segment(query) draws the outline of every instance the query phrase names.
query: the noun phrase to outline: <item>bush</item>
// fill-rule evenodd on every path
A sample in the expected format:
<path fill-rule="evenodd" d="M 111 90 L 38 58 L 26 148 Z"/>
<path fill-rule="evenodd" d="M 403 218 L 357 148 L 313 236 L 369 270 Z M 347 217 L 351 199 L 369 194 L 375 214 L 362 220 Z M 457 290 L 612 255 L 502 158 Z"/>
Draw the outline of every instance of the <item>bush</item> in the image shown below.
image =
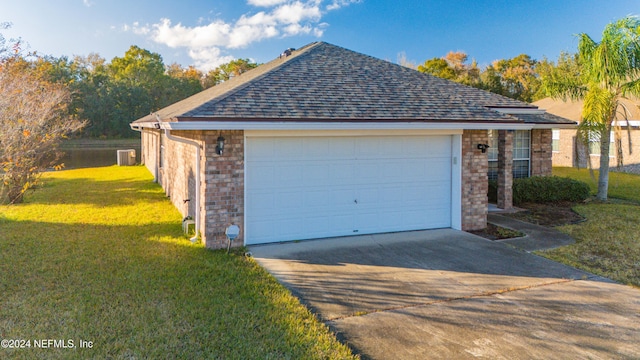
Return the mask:
<path fill-rule="evenodd" d="M 554 176 L 538 176 L 536 177 L 514 179 L 513 188 L 513 200 L 514 204 L 519 204 L 528 202 L 541 203 L 549 203 L 563 201 L 569 201 L 573 202 L 582 201 L 588 198 L 590 194 L 590 189 L 587 183 L 573 179 Z"/>
<path fill-rule="evenodd" d="M 537 176 L 539 177 L 522 178 L 514 179 L 513 186 L 513 204 L 520 204 L 528 202 L 539 203 L 549 203 L 563 201 L 569 201 L 573 202 L 582 201 L 589 197 L 590 191 L 588 184 L 584 182 L 572 179 L 555 176 Z M 493 203 L 497 202 L 497 181 L 493 180 L 489 180 L 488 193 L 488 198 L 489 202 Z"/>

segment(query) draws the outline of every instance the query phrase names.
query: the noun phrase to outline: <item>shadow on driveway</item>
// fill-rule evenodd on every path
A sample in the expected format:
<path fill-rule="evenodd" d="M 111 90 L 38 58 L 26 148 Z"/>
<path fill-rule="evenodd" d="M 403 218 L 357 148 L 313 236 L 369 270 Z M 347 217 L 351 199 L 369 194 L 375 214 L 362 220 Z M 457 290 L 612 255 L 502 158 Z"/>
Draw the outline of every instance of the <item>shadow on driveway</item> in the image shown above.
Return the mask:
<path fill-rule="evenodd" d="M 564 352 L 573 357 L 640 358 L 640 291 L 513 248 L 466 233 L 449 229 L 370 235 L 250 247 L 254 258 L 307 305 L 359 354 L 366 358 L 380 359 L 451 358 L 556 358 Z"/>

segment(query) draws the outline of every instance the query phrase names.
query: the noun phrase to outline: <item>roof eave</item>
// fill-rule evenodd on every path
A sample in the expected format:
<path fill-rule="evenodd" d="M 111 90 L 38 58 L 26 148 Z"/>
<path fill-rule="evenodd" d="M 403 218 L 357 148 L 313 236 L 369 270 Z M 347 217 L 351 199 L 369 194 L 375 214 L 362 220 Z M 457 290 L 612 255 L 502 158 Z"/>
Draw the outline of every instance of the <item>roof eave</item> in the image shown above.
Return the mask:
<path fill-rule="evenodd" d="M 365 120 L 355 121 L 252 121 L 235 121 L 221 120 L 219 121 L 195 121 L 163 122 L 159 124 L 162 129 L 191 131 L 198 130 L 366 130 L 375 129 L 379 130 L 404 129 L 440 130 L 444 129 L 459 130 L 487 130 L 494 129 L 517 130 L 528 130 L 543 124 L 535 124 L 519 122 L 460 121 L 369 121 Z"/>

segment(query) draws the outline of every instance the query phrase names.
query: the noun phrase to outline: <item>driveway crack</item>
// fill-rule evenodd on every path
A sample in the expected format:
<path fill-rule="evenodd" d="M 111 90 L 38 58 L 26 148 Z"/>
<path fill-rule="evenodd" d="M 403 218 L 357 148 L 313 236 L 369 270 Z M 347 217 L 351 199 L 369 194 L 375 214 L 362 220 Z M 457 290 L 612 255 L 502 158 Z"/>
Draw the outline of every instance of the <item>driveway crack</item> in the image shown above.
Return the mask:
<path fill-rule="evenodd" d="M 397 306 L 366 311 L 360 311 L 347 315 L 339 316 L 327 319 L 326 321 L 335 321 L 342 320 L 354 317 L 364 316 L 376 313 L 380 313 L 400 310 L 412 308 L 418 308 L 436 304 L 453 302 L 454 301 L 465 300 L 484 297 L 489 297 L 497 295 L 520 291 L 534 288 L 538 288 L 553 285 L 577 281 L 579 279 L 560 279 L 554 281 L 531 285 L 515 287 L 512 287 L 463 296 L 454 297 L 413 304 Z"/>

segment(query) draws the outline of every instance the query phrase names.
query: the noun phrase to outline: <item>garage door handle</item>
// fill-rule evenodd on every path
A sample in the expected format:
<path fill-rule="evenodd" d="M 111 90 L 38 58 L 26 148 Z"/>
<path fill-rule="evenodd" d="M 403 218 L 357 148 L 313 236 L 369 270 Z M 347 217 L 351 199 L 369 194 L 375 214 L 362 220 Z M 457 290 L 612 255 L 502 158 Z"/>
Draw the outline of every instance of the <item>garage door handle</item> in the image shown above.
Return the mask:
<path fill-rule="evenodd" d="M 358 203 L 357 199 L 355 199 L 354 202 L 356 205 Z"/>

